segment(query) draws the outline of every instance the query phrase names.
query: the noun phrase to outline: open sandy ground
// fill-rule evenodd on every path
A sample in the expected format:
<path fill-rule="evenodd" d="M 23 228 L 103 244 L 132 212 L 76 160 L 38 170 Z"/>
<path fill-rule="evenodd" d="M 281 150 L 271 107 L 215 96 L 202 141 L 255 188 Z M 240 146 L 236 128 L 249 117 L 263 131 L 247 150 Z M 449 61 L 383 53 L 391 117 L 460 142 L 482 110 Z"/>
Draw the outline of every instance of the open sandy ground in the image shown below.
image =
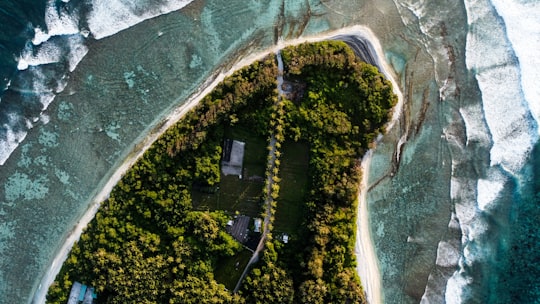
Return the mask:
<path fill-rule="evenodd" d="M 392 83 L 395 91 L 399 98 L 398 104 L 395 108 L 392 121 L 388 124 L 387 129 L 392 128 L 400 113 L 403 99 L 391 68 L 385 61 L 380 43 L 371 30 L 363 26 L 354 26 L 318 35 L 305 37 L 286 41 L 280 41 L 277 45 L 255 54 L 248 54 L 235 64 L 229 71 L 215 74 L 210 83 L 206 83 L 182 105 L 175 109 L 161 121 L 166 121 L 160 128 L 152 130 L 141 142 L 137 144 L 135 149 L 113 173 L 100 191 L 92 199 L 88 209 L 68 235 L 52 261 L 50 266 L 44 275 L 33 297 L 33 303 L 44 303 L 49 286 L 53 283 L 74 243 L 79 239 L 82 232 L 95 215 L 100 205 L 109 195 L 111 191 L 125 173 L 143 154 L 160 135 L 179 120 L 198 103 L 203 97 L 209 93 L 225 78 L 237 70 L 278 50 L 287 46 L 299 44 L 305 42 L 313 42 L 327 40 L 339 35 L 356 35 L 365 37 L 373 44 L 381 65 L 381 70 Z M 367 208 L 366 195 L 369 167 L 371 156 L 370 150 L 364 158 L 362 163 L 364 175 L 360 188 L 361 190 L 358 209 L 356 250 L 358 265 L 357 269 L 370 303 L 382 303 L 381 281 L 378 264 L 369 229 L 369 216 Z"/>

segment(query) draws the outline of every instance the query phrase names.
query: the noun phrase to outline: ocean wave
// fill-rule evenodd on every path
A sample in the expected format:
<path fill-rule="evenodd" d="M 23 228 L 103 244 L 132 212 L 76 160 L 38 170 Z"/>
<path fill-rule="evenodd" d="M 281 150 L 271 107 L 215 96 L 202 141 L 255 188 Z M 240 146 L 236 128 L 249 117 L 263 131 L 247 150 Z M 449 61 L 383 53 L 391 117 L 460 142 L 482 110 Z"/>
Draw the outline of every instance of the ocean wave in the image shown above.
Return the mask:
<path fill-rule="evenodd" d="M 531 76 L 523 74 L 514 47 L 516 43 L 511 44 L 507 38 L 506 20 L 502 20 L 488 0 L 466 0 L 465 5 L 467 14 L 468 28 L 466 44 L 466 66 L 474 74 L 481 93 L 482 105 L 469 105 L 459 109 L 466 126 L 467 146 L 473 141 L 483 147 L 489 149 L 489 163 L 478 172 L 480 178 L 461 177 L 452 179 L 452 199 L 456 201 L 455 210 L 462 232 L 462 255 L 459 260 L 459 267 L 448 281 L 445 295 L 447 303 L 462 303 L 472 298 L 488 300 L 489 295 L 484 294 L 486 289 L 499 275 L 493 266 L 497 263 L 496 258 L 509 228 L 506 222 L 509 190 L 507 186 L 513 183 L 512 177 L 519 177 L 534 144 L 538 139 L 537 122 L 531 100 L 527 97 L 524 79 Z M 525 26 L 526 22 L 519 25 Z"/>
<path fill-rule="evenodd" d="M 62 58 L 64 54 L 61 47 L 59 47 L 56 43 L 47 41 L 39 44 L 41 45 L 38 47 L 28 44 L 22 52 L 20 57 L 18 60 L 18 64 L 17 68 L 20 70 L 26 70 L 30 66 L 35 66 L 42 65 L 59 62 Z"/>
<path fill-rule="evenodd" d="M 537 53 L 540 48 L 540 23 L 538 20 L 540 13 L 540 2 L 536 1 L 517 0 L 490 0 L 496 10 L 498 15 L 504 20 L 507 36 L 518 59 L 521 76 L 521 85 L 525 99 L 536 121 L 536 125 L 540 125 L 540 86 L 536 83 L 540 77 L 540 71 L 538 68 L 540 65 L 540 58 Z"/>
<path fill-rule="evenodd" d="M 45 29 L 38 27 L 34 28 L 34 36 L 31 42 L 26 45 L 18 59 L 18 70 L 24 70 L 31 66 L 35 66 L 59 62 L 67 58 L 74 58 L 68 59 L 70 63 L 69 70 L 73 71 L 78 63 L 87 52 L 87 48 L 84 44 L 84 37 L 79 28 L 79 14 L 77 9 L 69 9 L 64 5 L 57 6 L 55 0 L 50 0 L 47 4 L 44 18 L 46 27 Z"/>
<path fill-rule="evenodd" d="M 152 1 L 135 1 L 113 0 L 94 0 L 91 5 L 92 9 L 88 17 L 88 24 L 91 32 L 96 39 L 101 39 L 110 36 L 150 18 L 165 14 L 181 9 L 194 0 L 174 0 Z"/>
<path fill-rule="evenodd" d="M 499 195 L 504 188 L 504 185 L 508 182 L 508 178 L 504 175 L 498 170 L 490 170 L 487 175 L 487 178 L 482 178 L 477 181 L 477 200 L 478 208 L 482 211 L 488 211 L 492 208 L 495 208 L 494 203 L 497 199 Z"/>
<path fill-rule="evenodd" d="M 25 70 L 32 66 L 37 66 L 66 61 L 68 64 L 68 69 L 71 73 L 87 53 L 88 49 L 84 42 L 84 36 L 78 35 L 68 35 L 56 36 L 52 39 L 42 42 L 38 45 L 28 44 L 22 52 L 18 60 L 18 70 Z"/>
<path fill-rule="evenodd" d="M 491 152 L 491 166 L 500 165 L 512 174 L 517 174 L 522 167 L 525 159 L 529 154 L 534 144 L 538 139 L 537 126 L 531 106 L 532 102 L 528 102 L 525 97 L 521 81 L 525 78 L 523 75 L 511 44 L 506 39 L 505 25 L 494 10 L 489 1 L 465 1 L 469 26 L 466 47 L 466 66 L 474 73 L 482 95 L 483 114 L 493 141 Z"/>
<path fill-rule="evenodd" d="M 513 63 L 506 64 L 508 65 L 488 67 L 475 74 L 482 94 L 483 109 L 485 117 L 493 142 L 491 153 L 491 166 L 501 165 L 513 175 L 517 174 L 523 166 L 538 136 L 533 118 L 527 105 L 522 99 L 523 95 L 519 83 L 519 71 Z M 488 63 L 489 59 L 483 58 L 481 62 Z"/>
<path fill-rule="evenodd" d="M 46 29 L 42 29 L 38 27 L 34 28 L 34 37 L 31 42 L 35 45 L 38 45 L 48 40 L 53 36 L 70 35 L 79 33 L 79 15 L 76 10 L 68 11 L 65 6 L 57 7 L 54 0 L 49 0 L 46 7 L 45 18 Z"/>
<path fill-rule="evenodd" d="M 27 131 L 33 127 L 33 123 L 39 121 L 57 93 L 61 92 L 66 85 L 69 73 L 74 71 L 77 66 L 89 51 L 86 42 L 91 32 L 93 38 L 98 39 L 110 36 L 148 19 L 180 9 L 194 0 L 183 0 L 179 1 L 167 0 L 157 2 L 143 1 L 132 2 L 120 0 L 109 1 L 101 0 L 95 0 L 88 4 L 88 8 L 78 7 L 66 0 L 61 1 L 49 0 L 46 6 L 44 20 L 45 27 L 41 26 L 35 27 L 32 40 L 28 42 L 16 60 L 19 72 L 16 78 L 27 78 L 11 91 L 29 96 L 32 100 L 38 99 L 42 106 L 39 112 L 27 112 L 18 119 L 9 118 L 5 115 L 0 120 L 0 147 L 0 165 L 4 164 L 16 147 L 25 139 Z M 4 95 L 2 103 L 13 103 L 8 107 L 16 107 L 21 97 L 16 98 L 10 102 Z M 31 123 L 19 128 L 21 119 L 25 119 Z M 80 15 L 79 11 L 84 11 L 88 9 L 90 13 L 86 16 Z M 7 80 L 5 91 L 10 89 L 11 81 Z M 89 28 L 83 28 L 80 24 L 87 24 Z M 50 72 L 52 64 L 54 72 Z M 41 119 L 43 123 L 49 119 Z"/>
<path fill-rule="evenodd" d="M 453 267 L 457 265 L 459 260 L 460 254 L 460 245 L 452 241 L 440 241 L 438 244 L 436 261 L 436 265 L 443 267 Z"/>
<path fill-rule="evenodd" d="M 33 128 L 37 122 L 48 123 L 48 117 L 45 112 L 56 96 L 56 93 L 63 91 L 67 83 L 66 77 L 60 73 L 40 67 L 32 67 L 27 70 L 21 71 L 18 77 L 10 88 L 10 91 L 17 93 L 18 98 L 11 98 L 4 101 L 0 104 L 0 119 L 1 123 L 0 132 L 0 165 L 4 164 L 12 153 L 25 139 L 29 130 Z"/>
<path fill-rule="evenodd" d="M 466 303 L 470 296 L 467 292 L 467 286 L 471 283 L 471 279 L 466 276 L 463 272 L 456 271 L 448 282 L 445 294 L 445 303 L 450 304 Z"/>
<path fill-rule="evenodd" d="M 7 120 L 0 128 L 0 165 L 3 165 L 5 162 L 20 143 L 26 138 L 27 132 L 25 129 L 32 127 L 32 123 L 22 116 L 11 113 L 8 116 Z M 21 127 L 14 127 L 19 126 Z"/>

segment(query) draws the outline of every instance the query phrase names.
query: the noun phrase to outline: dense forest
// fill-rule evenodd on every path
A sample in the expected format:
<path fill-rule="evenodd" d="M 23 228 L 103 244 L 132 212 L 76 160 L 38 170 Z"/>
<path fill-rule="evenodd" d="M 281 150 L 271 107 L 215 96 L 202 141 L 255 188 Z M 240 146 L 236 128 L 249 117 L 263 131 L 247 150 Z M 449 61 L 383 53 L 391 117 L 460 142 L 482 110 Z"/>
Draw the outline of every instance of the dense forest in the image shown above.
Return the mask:
<path fill-rule="evenodd" d="M 285 65 L 286 96 L 277 97 L 277 65 L 273 55 L 238 71 L 226 79 L 192 111 L 162 135 L 125 175 L 113 190 L 70 253 L 47 296 L 48 303 L 66 303 L 72 283 L 78 281 L 96 288 L 99 303 L 364 303 L 365 298 L 355 267 L 354 247 L 358 186 L 361 175 L 359 160 L 375 137 L 380 133 L 396 100 L 390 84 L 375 68 L 360 61 L 345 43 L 331 41 L 295 46 L 281 50 Z M 196 208 L 191 197 L 202 189 L 212 195 L 223 186 L 223 175 L 220 169 L 224 140 L 233 129 L 245 131 L 263 140 L 277 139 L 274 164 L 268 174 L 273 180 L 270 230 L 261 259 L 249 271 L 239 291 L 234 293 L 218 280 L 217 269 L 228 259 L 238 256 L 245 246 L 228 234 L 226 228 L 235 211 L 231 208 Z M 280 147 L 288 142 L 296 142 L 307 146 L 309 165 L 305 194 L 298 202 L 301 220 L 289 243 L 272 234 L 275 211 L 280 208 L 280 192 L 285 195 L 288 185 L 280 183 Z M 266 215 L 267 211 L 262 203 L 267 195 L 261 185 L 260 212 Z"/>
<path fill-rule="evenodd" d="M 374 67 L 358 60 L 350 49 L 342 42 L 324 42 L 315 44 L 304 44 L 287 48 L 282 51 L 285 67 L 285 77 L 292 87 L 304 88 L 303 94 L 291 94 L 292 100 L 283 100 L 284 132 L 287 139 L 309 143 L 309 182 L 303 204 L 303 221 L 300 227 L 301 236 L 286 245 L 276 240 L 267 242 L 265 254 L 261 262 L 248 277 L 243 291 L 249 303 L 366 303 L 357 273 L 354 249 L 358 186 L 361 178 L 360 159 L 388 119 L 391 108 L 397 101 L 390 85 Z"/>

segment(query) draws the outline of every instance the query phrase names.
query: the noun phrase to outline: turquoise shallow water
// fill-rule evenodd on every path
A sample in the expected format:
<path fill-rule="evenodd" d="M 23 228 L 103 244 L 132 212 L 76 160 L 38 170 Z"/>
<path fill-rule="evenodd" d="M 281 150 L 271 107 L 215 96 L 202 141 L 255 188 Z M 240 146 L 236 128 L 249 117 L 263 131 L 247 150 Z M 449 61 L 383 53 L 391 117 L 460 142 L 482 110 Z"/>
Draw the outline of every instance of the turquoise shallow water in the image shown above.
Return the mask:
<path fill-rule="evenodd" d="M 385 303 L 441 302 L 453 295 L 469 294 L 453 302 L 504 302 L 508 299 L 538 299 L 538 262 L 537 185 L 531 182 L 537 180 L 538 156 L 531 157 L 524 169 L 510 177 L 489 212 L 477 212 L 478 179 L 489 179 L 491 136 L 483 111 L 482 95 L 475 73 L 466 64 L 466 45 L 469 26 L 464 3 L 392 1 L 235 1 L 193 1 L 183 9 L 141 23 L 110 37 L 87 41 L 88 53 L 69 77 L 66 87 L 54 100 L 0 170 L 0 292 L 0 303 L 28 303 L 60 245 L 114 171 L 137 147 L 150 130 L 159 125 L 168 112 L 182 103 L 217 71 L 225 71 L 245 55 L 258 52 L 275 43 L 276 39 L 290 39 L 358 24 L 367 25 L 381 41 L 385 56 L 393 68 L 406 102 L 396 126 L 383 138 L 373 156 L 368 197 L 372 234 L 380 264 Z M 473 229 L 481 230 L 487 231 L 467 243 L 475 259 L 464 258 L 462 235 L 474 236 Z M 457 273 L 469 283 L 447 292 L 447 281 Z M 516 286 L 528 286 L 511 293 L 503 292 Z M 24 95 L 25 84 L 16 84 Z"/>

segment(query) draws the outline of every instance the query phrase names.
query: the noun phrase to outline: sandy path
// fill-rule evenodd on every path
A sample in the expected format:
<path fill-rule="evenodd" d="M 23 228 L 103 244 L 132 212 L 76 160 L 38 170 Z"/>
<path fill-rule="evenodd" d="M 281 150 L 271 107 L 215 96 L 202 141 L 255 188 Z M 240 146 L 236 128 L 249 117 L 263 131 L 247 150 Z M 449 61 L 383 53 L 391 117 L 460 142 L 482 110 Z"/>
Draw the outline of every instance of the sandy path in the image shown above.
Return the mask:
<path fill-rule="evenodd" d="M 384 58 L 381 46 L 378 40 L 371 30 L 363 26 L 353 26 L 325 33 L 320 35 L 305 37 L 287 41 L 281 41 L 276 45 L 259 53 L 246 55 L 225 73 L 214 74 L 213 81 L 203 84 L 200 90 L 191 96 L 187 102 L 175 109 L 163 121 L 167 121 L 159 129 L 154 130 L 137 145 L 137 150 L 132 152 L 128 157 L 114 172 L 99 193 L 92 198 L 89 208 L 69 234 L 53 260 L 49 268 L 43 277 L 33 297 L 33 303 L 44 303 L 48 289 L 54 280 L 73 245 L 80 237 L 83 230 L 93 218 L 102 202 L 108 197 L 112 189 L 126 172 L 143 154 L 160 135 L 179 120 L 205 96 L 209 93 L 225 78 L 239 69 L 284 47 L 305 42 L 313 42 L 327 40 L 335 36 L 352 35 L 358 35 L 367 38 L 374 46 L 383 72 L 392 83 L 400 101 L 394 111 L 394 117 L 388 126 L 388 130 L 393 126 L 401 107 L 402 98 L 390 69 Z M 367 208 L 365 200 L 365 191 L 361 191 L 364 200 L 359 201 L 359 211 L 357 221 L 357 226 L 359 230 L 357 234 L 357 258 L 359 262 L 358 271 L 371 303 L 381 303 L 382 297 L 380 277 L 378 265 L 370 235 Z M 370 153 L 363 160 L 363 172 L 368 172 Z M 367 189 L 367 173 L 360 188 Z"/>

